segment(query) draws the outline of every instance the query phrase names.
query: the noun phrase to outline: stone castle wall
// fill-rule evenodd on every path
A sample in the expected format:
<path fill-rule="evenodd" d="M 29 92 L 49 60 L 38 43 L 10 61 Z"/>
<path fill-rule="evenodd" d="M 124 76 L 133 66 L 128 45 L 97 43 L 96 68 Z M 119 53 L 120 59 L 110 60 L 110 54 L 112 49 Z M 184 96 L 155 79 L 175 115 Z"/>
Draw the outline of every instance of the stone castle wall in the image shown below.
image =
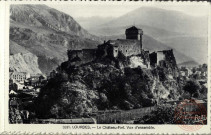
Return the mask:
<path fill-rule="evenodd" d="M 68 53 L 68 59 L 71 63 L 75 65 L 79 65 L 87 63 L 92 61 L 96 59 L 96 49 L 84 49 L 80 50 L 68 50 L 67 55 Z"/>
<path fill-rule="evenodd" d="M 120 51 L 126 56 L 136 55 L 140 53 L 140 46 L 138 45 L 120 45 L 118 48 L 119 52 Z"/>
<path fill-rule="evenodd" d="M 119 48 L 116 46 L 112 48 L 113 53 L 113 57 L 117 57 L 118 55 Z"/>
<path fill-rule="evenodd" d="M 172 48 L 171 50 L 166 50 L 155 52 L 150 53 L 149 56 L 150 61 L 150 65 L 154 67 L 157 66 L 162 66 L 169 67 L 174 68 L 172 67 L 177 67 L 176 60 L 173 53 L 173 52 Z"/>
<path fill-rule="evenodd" d="M 158 62 L 165 60 L 165 55 L 163 51 L 158 51 L 157 54 L 157 65 L 161 64 Z"/>
<path fill-rule="evenodd" d="M 155 52 L 153 52 L 149 54 L 150 64 L 153 68 L 154 67 L 157 65 L 157 53 Z"/>
<path fill-rule="evenodd" d="M 139 40 L 127 39 L 119 39 L 115 40 L 109 40 L 105 45 L 105 43 L 102 45 L 101 46 L 109 45 L 110 46 L 115 47 L 116 50 L 118 47 L 118 51 L 123 53 L 126 56 L 136 55 L 141 53 L 142 48 L 141 47 L 141 42 Z M 118 56 L 115 53 L 115 51 L 113 55 L 114 56 Z"/>

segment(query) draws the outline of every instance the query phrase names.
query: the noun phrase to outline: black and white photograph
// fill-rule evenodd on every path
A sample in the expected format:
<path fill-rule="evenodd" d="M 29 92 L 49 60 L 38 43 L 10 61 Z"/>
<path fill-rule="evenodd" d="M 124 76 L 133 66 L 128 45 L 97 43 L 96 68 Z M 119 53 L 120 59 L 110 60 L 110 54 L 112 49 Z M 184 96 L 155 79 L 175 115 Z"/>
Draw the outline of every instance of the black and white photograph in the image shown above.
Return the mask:
<path fill-rule="evenodd" d="M 8 108 L 8 120 L 10 124 L 101 124 L 153 125 L 179 125 L 183 130 L 192 131 L 198 130 L 208 123 L 207 120 L 209 110 L 207 109 L 208 89 L 208 15 L 209 7 L 202 5 L 170 5 L 166 6 L 161 4 L 121 4 L 117 5 L 113 4 L 80 4 L 76 5 L 72 4 L 11 4 L 9 8 L 9 65 L 9 69 Z M 186 125 L 191 125 L 195 128 L 190 128 Z M 109 130 L 113 127 L 107 127 Z"/>

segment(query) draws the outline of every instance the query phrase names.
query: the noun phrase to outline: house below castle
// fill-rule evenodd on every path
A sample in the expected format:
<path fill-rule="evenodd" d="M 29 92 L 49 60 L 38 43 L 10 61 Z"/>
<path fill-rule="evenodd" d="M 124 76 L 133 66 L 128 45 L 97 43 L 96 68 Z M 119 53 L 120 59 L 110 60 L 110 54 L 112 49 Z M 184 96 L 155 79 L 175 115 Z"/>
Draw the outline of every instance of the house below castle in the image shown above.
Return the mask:
<path fill-rule="evenodd" d="M 30 74 L 25 72 L 17 72 L 11 71 L 10 73 L 10 77 L 9 75 L 10 79 L 14 80 L 18 82 L 23 82 L 25 79 L 30 78 Z"/>
<path fill-rule="evenodd" d="M 150 65 L 154 67 L 158 65 L 165 65 L 165 60 L 171 60 L 173 57 L 174 61 L 175 59 L 173 55 L 173 50 L 167 50 L 154 52 L 150 54 L 149 51 L 146 51 L 143 49 L 142 40 L 143 31 L 140 29 L 133 26 L 125 30 L 126 38 L 126 39 L 109 40 L 100 45 L 95 49 L 91 49 L 73 50 L 68 50 L 68 60 L 72 65 L 76 65 L 76 66 L 87 63 L 93 61 L 97 58 L 110 57 L 112 57 L 117 58 L 120 53 L 127 57 L 131 57 L 137 55 L 143 55 L 144 60 L 143 60 L 146 65 Z"/>

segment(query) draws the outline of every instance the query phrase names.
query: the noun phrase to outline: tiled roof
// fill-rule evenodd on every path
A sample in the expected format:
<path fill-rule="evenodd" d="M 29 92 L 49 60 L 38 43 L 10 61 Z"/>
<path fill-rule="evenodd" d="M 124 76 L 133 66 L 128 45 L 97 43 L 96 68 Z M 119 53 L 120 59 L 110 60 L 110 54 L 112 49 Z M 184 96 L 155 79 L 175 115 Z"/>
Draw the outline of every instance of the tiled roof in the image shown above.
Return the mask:
<path fill-rule="evenodd" d="M 141 29 L 134 26 L 131 27 L 126 29 L 127 30 L 141 30 Z"/>

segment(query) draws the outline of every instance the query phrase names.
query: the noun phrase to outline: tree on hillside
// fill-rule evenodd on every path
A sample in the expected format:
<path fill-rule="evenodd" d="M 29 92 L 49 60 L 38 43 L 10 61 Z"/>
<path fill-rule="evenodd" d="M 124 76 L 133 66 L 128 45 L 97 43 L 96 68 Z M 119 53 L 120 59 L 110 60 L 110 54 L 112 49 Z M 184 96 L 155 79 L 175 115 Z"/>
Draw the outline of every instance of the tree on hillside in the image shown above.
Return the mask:
<path fill-rule="evenodd" d="M 185 92 L 186 90 L 186 92 L 190 93 L 190 94 L 192 98 L 195 93 L 199 93 L 200 86 L 199 83 L 193 80 L 190 80 L 189 82 L 188 80 L 183 88 Z"/>

